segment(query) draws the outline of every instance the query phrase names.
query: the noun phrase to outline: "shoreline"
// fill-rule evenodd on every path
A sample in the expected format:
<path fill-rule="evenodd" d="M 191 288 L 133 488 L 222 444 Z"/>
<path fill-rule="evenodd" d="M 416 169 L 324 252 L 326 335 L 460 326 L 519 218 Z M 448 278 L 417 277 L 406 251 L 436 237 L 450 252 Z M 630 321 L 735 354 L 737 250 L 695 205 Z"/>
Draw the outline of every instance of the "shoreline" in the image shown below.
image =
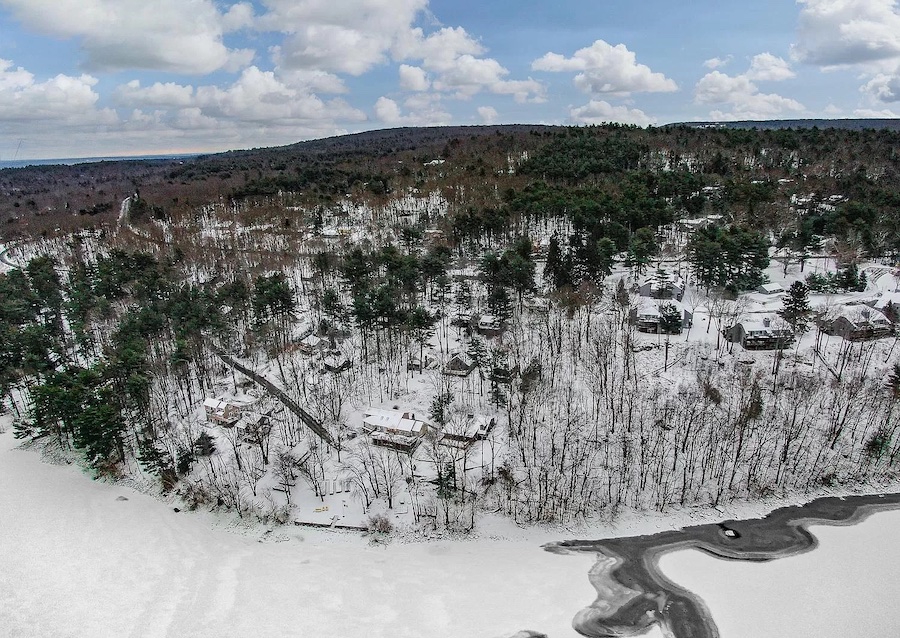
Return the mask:
<path fill-rule="evenodd" d="M 823 488 L 810 493 L 792 494 L 760 500 L 735 500 L 715 507 L 708 505 L 689 505 L 672 507 L 664 512 L 623 507 L 617 513 L 601 510 L 596 518 L 554 523 L 519 524 L 506 517 L 492 513 L 483 513 L 473 532 L 465 533 L 444 530 L 422 533 L 411 529 L 399 528 L 386 540 L 390 543 L 424 543 L 440 541 L 466 542 L 486 539 L 536 543 L 543 546 L 558 544 L 560 537 L 617 539 L 652 535 L 730 520 L 745 520 L 765 517 L 778 510 L 790 507 L 801 507 L 822 498 L 855 498 L 900 492 L 900 481 L 877 484 L 866 483 L 838 488 Z M 145 476 L 93 477 L 74 452 L 49 447 L 40 441 L 13 440 L 10 415 L 2 415 L 6 428 L 0 427 L 0 439 L 9 435 L 9 443 L 0 447 L 37 454 L 40 462 L 53 465 L 69 465 L 90 482 L 125 488 L 149 496 L 162 503 L 180 508 L 183 513 L 197 516 L 207 525 L 244 536 L 258 535 L 264 541 L 274 533 L 311 532 L 333 537 L 352 536 L 363 537 L 366 532 L 335 529 L 323 529 L 292 521 L 282 524 L 240 518 L 232 511 L 200 508 L 191 511 L 177 495 L 164 493 Z"/>
<path fill-rule="evenodd" d="M 696 549 L 721 560 L 767 562 L 808 552 L 818 547 L 818 539 L 809 529 L 812 525 L 852 526 L 880 511 L 900 509 L 900 493 L 818 498 L 804 505 L 792 505 L 775 509 L 764 517 L 739 520 L 732 519 L 649 535 L 598 540 L 573 540 L 547 544 L 544 549 L 553 553 L 586 552 L 597 553 L 601 556 L 588 577 L 599 594 L 594 602 L 576 615 L 573 625 L 579 633 L 594 638 L 613 636 L 637 636 L 657 625 L 676 637 L 716 638 L 720 636 L 716 623 L 702 598 L 668 579 L 659 568 L 659 559 L 667 553 L 683 549 Z M 611 603 L 603 598 L 605 593 L 623 589 L 629 592 Z"/>

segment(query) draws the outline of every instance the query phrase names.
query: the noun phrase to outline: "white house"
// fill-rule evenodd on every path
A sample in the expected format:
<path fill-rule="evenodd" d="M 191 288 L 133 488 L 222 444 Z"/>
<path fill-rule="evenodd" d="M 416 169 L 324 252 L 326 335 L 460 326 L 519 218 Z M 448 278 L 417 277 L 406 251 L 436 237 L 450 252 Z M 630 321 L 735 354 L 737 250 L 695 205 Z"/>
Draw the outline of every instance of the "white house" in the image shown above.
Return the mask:
<path fill-rule="evenodd" d="M 783 286 L 779 283 L 766 283 L 761 285 L 757 288 L 756 292 L 765 295 L 772 295 L 781 294 L 786 292 Z"/>
<path fill-rule="evenodd" d="M 369 407 L 364 413 L 363 424 L 370 432 L 377 431 L 389 434 L 410 437 L 419 437 L 425 434 L 429 425 L 416 417 L 415 413 L 391 409 Z"/>

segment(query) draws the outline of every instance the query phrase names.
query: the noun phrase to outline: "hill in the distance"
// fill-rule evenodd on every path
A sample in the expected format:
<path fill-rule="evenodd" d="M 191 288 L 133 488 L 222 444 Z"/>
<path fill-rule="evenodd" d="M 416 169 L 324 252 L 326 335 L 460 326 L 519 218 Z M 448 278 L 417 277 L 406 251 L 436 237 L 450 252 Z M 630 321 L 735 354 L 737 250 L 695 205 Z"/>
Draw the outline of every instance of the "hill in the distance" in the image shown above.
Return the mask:
<path fill-rule="evenodd" d="M 802 119 L 780 120 L 760 120 L 688 122 L 674 123 L 669 126 L 687 126 L 697 128 L 759 129 L 761 130 L 804 129 L 818 128 L 823 129 L 835 129 L 854 130 L 875 129 L 900 130 L 900 119 L 867 118 L 869 119 Z"/>

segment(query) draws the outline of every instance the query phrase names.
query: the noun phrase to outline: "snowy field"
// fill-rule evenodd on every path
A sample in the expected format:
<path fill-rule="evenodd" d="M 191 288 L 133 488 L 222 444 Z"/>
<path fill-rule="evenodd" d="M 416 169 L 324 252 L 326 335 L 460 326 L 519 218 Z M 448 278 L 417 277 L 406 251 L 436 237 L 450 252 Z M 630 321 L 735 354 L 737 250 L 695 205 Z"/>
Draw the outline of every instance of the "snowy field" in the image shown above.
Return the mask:
<path fill-rule="evenodd" d="M 588 555 L 557 556 L 543 551 L 537 543 L 505 540 L 449 541 L 371 546 L 360 536 L 286 528 L 265 536 L 261 527 L 239 533 L 224 529 L 214 516 L 174 512 L 172 506 L 124 487 L 93 482 L 74 467 L 45 464 L 36 453 L 13 449 L 17 443 L 9 430 L 0 436 L 0 637 L 5 638 L 63 637 L 227 637 L 232 636 L 351 637 L 507 637 L 527 628 L 558 638 L 577 636 L 570 624 L 575 614 L 596 596 L 586 576 L 594 560 Z"/>
<path fill-rule="evenodd" d="M 683 550 L 664 555 L 660 560 L 661 570 L 668 578 L 700 596 L 706 603 L 723 638 L 758 638 L 762 636 L 801 638 L 895 638 L 900 635 L 900 609 L 896 606 L 900 596 L 900 551 L 896 537 L 900 524 L 900 510 L 875 513 L 857 525 L 843 527 L 821 525 L 811 526 L 810 530 L 819 540 L 820 546 L 811 552 L 766 563 L 756 563 L 720 560 L 695 550 Z"/>

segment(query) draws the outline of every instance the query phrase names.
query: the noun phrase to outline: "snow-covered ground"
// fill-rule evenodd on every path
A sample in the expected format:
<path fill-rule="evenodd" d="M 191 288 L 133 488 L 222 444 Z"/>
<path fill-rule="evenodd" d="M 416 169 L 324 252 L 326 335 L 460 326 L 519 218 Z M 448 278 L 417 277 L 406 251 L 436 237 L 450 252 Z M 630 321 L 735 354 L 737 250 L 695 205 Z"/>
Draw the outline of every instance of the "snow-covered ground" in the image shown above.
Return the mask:
<path fill-rule="evenodd" d="M 896 638 L 900 633 L 900 609 L 896 606 L 900 596 L 900 548 L 895 537 L 900 525 L 900 510 L 877 513 L 853 527 L 816 525 L 809 528 L 821 543 L 818 548 L 807 553 L 766 563 L 756 563 L 720 560 L 695 550 L 685 550 L 663 555 L 659 566 L 668 578 L 700 596 L 706 603 L 723 638 L 757 638 L 761 636 L 781 636 L 795 638 Z"/>
<path fill-rule="evenodd" d="M 72 466 L 46 465 L 36 453 L 14 449 L 16 442 L 9 431 L 0 435 L 0 634 L 3 638 L 60 637 L 243 637 L 247 636 L 336 637 L 501 637 L 529 628 L 559 638 L 577 636 L 570 624 L 575 614 L 596 596 L 586 576 L 593 562 L 589 555 L 560 556 L 544 552 L 536 542 L 485 539 L 372 546 L 361 536 L 282 527 L 265 536 L 259 527 L 240 533 L 224 529 L 214 516 L 174 512 L 172 506 L 124 487 L 93 482 Z"/>

